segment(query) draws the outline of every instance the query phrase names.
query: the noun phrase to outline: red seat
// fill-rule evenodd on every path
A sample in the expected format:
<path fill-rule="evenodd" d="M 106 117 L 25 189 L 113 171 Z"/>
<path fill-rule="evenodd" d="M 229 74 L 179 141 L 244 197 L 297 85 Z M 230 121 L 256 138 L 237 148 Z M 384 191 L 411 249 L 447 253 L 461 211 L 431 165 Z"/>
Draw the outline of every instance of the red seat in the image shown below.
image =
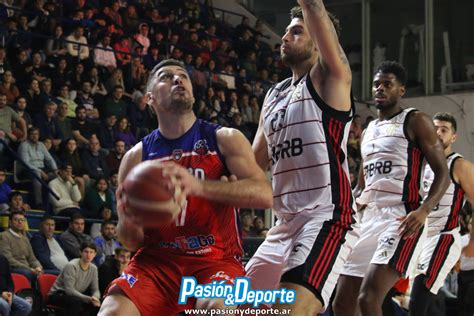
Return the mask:
<path fill-rule="evenodd" d="M 11 273 L 14 285 L 14 292 L 16 293 L 24 289 L 31 289 L 31 285 L 29 279 L 24 275 L 16 273 Z"/>
<path fill-rule="evenodd" d="M 47 303 L 48 295 L 48 294 L 50 290 L 57 278 L 57 275 L 49 274 L 42 274 L 37 277 L 38 288 L 41 294 L 44 303 Z"/>

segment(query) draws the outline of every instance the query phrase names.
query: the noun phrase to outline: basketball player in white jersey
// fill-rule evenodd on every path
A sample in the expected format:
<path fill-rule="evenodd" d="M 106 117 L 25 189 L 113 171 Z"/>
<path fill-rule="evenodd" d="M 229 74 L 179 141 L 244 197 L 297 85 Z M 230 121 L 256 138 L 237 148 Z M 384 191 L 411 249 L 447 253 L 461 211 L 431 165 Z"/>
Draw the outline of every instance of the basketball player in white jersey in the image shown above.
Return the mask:
<path fill-rule="evenodd" d="M 448 167 L 450 174 L 450 183 L 447 190 L 437 205 L 428 216 L 427 239 L 424 244 L 417 266 L 416 275 L 411 293 L 409 310 L 412 315 L 427 316 L 429 306 L 440 287 L 442 287 L 447 276 L 460 257 L 462 250 L 459 221 L 459 214 L 464 203 L 466 195 L 470 202 L 474 201 L 474 165 L 452 150 L 452 144 L 457 140 L 457 124 L 453 115 L 449 113 L 437 113 L 433 118 L 438 136 L 443 145 Z M 423 183 L 424 191 L 428 192 L 434 179 L 434 175 L 429 165 L 427 165 L 424 172 Z"/>
<path fill-rule="evenodd" d="M 351 96 L 351 71 L 345 55 L 339 43 L 335 27 L 321 0 L 299 0 L 300 7 L 292 8 L 292 19 L 282 39 L 281 54 L 283 62 L 292 69 L 293 76 L 279 83 L 267 93 L 256 138 L 253 145 L 257 161 L 264 171 L 271 166 L 274 201 L 274 210 L 279 222 L 268 233 L 266 239 L 246 266 L 247 276 L 251 278 L 252 288 L 263 289 L 279 287 L 296 290 L 296 304 L 290 305 L 292 315 L 315 315 L 323 311 L 328 304 L 344 262 L 358 237 L 358 229 L 355 224 L 353 199 L 350 187 L 346 148 L 350 123 L 354 114 L 354 108 Z M 285 309 L 290 306 L 274 306 Z"/>
<path fill-rule="evenodd" d="M 355 315 L 358 302 L 362 315 L 373 316 L 382 315 L 381 307 L 386 294 L 399 278 L 409 273 L 416 263 L 417 255 L 421 251 L 423 237 L 425 233 L 424 224 L 429 212 L 436 206 L 446 190 L 449 183 L 448 172 L 442 145 L 436 134 L 431 117 L 414 109 L 402 109 L 400 100 L 405 93 L 406 71 L 399 63 L 386 61 L 376 69 L 373 80 L 373 92 L 379 118 L 371 122 L 363 133 L 361 146 L 362 166 L 359 176 L 359 188 L 362 192 L 357 201 L 361 217 L 361 235 L 353 251 L 348 258 L 340 278 L 333 307 L 336 315 Z M 434 174 L 433 184 L 423 203 L 419 193 L 424 159 L 430 164 Z"/>

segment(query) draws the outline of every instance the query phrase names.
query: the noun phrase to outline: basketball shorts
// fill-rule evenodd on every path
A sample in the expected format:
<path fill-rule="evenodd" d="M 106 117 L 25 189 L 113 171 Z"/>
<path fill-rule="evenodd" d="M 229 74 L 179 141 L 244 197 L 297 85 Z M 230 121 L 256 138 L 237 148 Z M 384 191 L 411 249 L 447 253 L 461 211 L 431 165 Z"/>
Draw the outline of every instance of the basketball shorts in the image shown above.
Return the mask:
<path fill-rule="evenodd" d="M 400 218 L 406 215 L 406 213 L 404 205 L 389 206 L 378 208 L 373 204 L 369 204 L 365 209 L 361 218 L 361 235 L 343 268 L 342 274 L 357 277 L 364 277 L 370 264 L 387 264 L 400 273 L 402 277 L 408 277 L 414 270 L 426 236 L 426 231 L 425 226 L 418 231 L 416 235 L 407 239 L 402 239 L 398 230 L 401 223 Z"/>
<path fill-rule="evenodd" d="M 151 254 L 146 251 L 139 252 L 134 257 L 122 275 L 122 276 L 114 280 L 108 288 L 109 293 L 114 286 L 118 286 L 125 294 L 136 306 L 142 316 L 151 316 L 155 315 L 159 312 L 160 315 L 175 315 L 189 308 L 193 308 L 196 301 L 188 299 L 187 305 L 178 305 L 178 299 L 182 277 L 187 276 L 194 276 L 199 284 L 207 284 L 213 281 L 224 281 L 229 284 L 233 283 L 234 278 L 245 275 L 242 264 L 237 259 L 213 259 L 198 257 L 188 257 L 169 254 L 159 254 L 161 250 L 156 254 Z"/>
<path fill-rule="evenodd" d="M 327 306 L 345 261 L 357 241 L 359 234 L 358 224 L 354 222 L 350 224 L 344 224 L 339 221 L 325 218 L 319 218 L 302 214 L 282 217 L 273 228 L 269 230 L 265 240 L 250 260 L 246 266 L 246 276 L 250 278 L 253 289 L 273 289 L 278 288 L 280 282 L 288 282 L 301 285 L 313 292 L 318 299 L 322 301 L 323 305 Z"/>
<path fill-rule="evenodd" d="M 425 281 L 425 285 L 433 294 L 437 294 L 439 290 L 444 284 L 445 279 L 460 257 L 462 249 L 461 240 L 459 229 L 456 229 L 448 232 L 444 232 L 428 237 L 424 243 L 414 276 L 421 274 L 426 276 Z"/>

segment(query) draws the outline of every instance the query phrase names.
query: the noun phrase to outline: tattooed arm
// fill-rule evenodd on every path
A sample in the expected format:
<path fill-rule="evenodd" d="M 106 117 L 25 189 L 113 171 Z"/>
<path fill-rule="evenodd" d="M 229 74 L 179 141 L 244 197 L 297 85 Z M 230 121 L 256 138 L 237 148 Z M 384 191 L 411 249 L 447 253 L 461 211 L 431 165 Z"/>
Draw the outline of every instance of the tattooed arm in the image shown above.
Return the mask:
<path fill-rule="evenodd" d="M 302 9 L 305 23 L 311 37 L 317 48 L 319 61 L 315 67 L 311 70 L 311 76 L 313 84 L 318 92 L 326 103 L 337 110 L 346 111 L 351 108 L 350 93 L 352 76 L 349 64 L 345 54 L 341 46 L 334 26 L 325 8 L 322 0 L 297 0 Z"/>

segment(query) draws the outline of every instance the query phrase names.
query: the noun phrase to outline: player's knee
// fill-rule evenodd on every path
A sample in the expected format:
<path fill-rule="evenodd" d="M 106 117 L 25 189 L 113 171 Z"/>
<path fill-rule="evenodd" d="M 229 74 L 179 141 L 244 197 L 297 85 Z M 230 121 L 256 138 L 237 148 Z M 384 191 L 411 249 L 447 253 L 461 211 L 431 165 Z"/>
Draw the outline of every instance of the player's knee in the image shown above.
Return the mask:
<path fill-rule="evenodd" d="M 361 310 L 365 310 L 367 307 L 373 305 L 371 304 L 376 304 L 376 301 L 377 297 L 374 292 L 370 289 L 363 289 L 360 294 L 358 298 L 358 303 L 361 309 Z"/>

